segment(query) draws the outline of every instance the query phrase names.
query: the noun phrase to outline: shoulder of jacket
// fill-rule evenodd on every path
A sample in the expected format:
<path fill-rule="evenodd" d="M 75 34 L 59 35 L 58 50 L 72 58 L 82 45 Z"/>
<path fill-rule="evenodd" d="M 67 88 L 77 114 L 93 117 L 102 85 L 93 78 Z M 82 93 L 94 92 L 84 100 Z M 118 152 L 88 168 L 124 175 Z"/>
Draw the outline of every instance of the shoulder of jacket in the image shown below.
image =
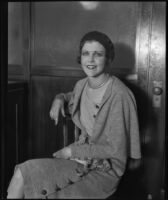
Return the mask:
<path fill-rule="evenodd" d="M 125 101 L 126 100 L 130 101 L 128 102 L 133 101 L 135 105 L 136 103 L 135 97 L 134 95 L 130 88 L 122 82 L 119 78 L 115 77 L 115 80 L 113 86 L 113 94 L 117 97 Z"/>
<path fill-rule="evenodd" d="M 127 95 L 127 94 L 132 96 L 133 94 L 131 90 L 130 91 L 130 87 L 129 89 L 126 84 L 117 77 L 114 77 L 114 80 L 113 89 L 117 94 L 122 95 Z"/>

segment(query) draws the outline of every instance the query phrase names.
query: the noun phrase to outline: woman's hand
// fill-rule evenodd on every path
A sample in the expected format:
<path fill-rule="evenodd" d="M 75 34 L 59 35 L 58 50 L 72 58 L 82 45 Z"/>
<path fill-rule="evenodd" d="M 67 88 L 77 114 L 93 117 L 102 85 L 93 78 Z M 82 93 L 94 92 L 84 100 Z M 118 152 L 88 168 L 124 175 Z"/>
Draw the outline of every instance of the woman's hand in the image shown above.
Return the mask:
<path fill-rule="evenodd" d="M 53 157 L 58 158 L 69 159 L 71 156 L 71 148 L 70 147 L 66 147 L 62 149 L 54 153 L 53 152 Z"/>
<path fill-rule="evenodd" d="M 55 120 L 55 125 L 57 125 L 59 117 L 59 115 L 60 111 L 65 118 L 64 102 L 63 98 L 61 99 L 62 98 L 57 98 L 55 99 L 54 100 L 51 107 L 50 111 L 50 115 L 51 119 Z"/>

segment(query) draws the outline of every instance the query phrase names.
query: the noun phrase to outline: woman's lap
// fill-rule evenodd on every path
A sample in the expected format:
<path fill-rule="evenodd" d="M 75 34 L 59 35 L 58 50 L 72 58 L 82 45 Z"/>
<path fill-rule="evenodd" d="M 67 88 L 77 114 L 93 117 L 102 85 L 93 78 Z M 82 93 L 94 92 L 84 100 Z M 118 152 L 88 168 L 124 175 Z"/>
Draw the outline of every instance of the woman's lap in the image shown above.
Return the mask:
<path fill-rule="evenodd" d="M 118 179 L 114 177 L 107 175 L 106 173 L 94 170 L 93 170 L 85 176 L 83 176 L 81 180 L 67 187 L 57 193 L 56 198 L 63 199 L 73 198 L 74 199 L 81 199 L 79 198 L 88 199 L 94 198 L 99 199 L 104 199 L 111 195 L 116 190 L 118 183 Z"/>
<path fill-rule="evenodd" d="M 21 171 L 24 178 L 24 188 L 25 198 L 43 198 L 47 196 L 50 198 L 103 198 L 111 194 L 115 190 L 118 183 L 118 179 L 104 172 L 94 170 L 89 172 L 88 174 L 81 177 L 78 175 L 76 170 L 80 168 L 82 169 L 84 167 L 80 164 L 70 160 L 49 158 L 44 159 L 35 159 L 29 160 L 23 163 L 18 165 Z"/>

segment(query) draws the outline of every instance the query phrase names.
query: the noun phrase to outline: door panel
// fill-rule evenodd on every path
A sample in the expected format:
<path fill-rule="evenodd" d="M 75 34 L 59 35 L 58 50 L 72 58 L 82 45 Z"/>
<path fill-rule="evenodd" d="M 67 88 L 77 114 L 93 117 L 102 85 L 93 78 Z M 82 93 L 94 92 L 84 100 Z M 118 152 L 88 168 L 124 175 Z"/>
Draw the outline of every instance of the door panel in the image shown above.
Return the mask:
<path fill-rule="evenodd" d="M 29 78 L 29 69 L 30 51 L 30 47 L 29 43 L 30 39 L 30 26 L 29 28 L 30 22 L 30 3 L 28 2 L 8 2 L 8 79 L 14 80 L 28 80 Z"/>

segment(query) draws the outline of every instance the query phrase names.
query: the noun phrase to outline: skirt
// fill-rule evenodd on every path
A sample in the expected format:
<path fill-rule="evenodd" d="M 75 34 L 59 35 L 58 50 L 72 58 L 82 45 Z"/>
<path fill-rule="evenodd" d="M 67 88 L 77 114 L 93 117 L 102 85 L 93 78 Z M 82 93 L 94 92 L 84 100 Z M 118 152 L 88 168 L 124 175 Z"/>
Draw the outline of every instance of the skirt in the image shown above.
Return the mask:
<path fill-rule="evenodd" d="M 85 166 L 75 161 L 71 160 L 52 158 L 44 158 L 40 159 L 34 159 L 28 160 L 18 165 L 15 167 L 20 169 L 24 180 L 24 197 L 27 199 L 37 198 L 38 199 L 89 199 L 93 198 L 104 199 L 111 195 L 115 192 L 119 182 L 119 178 L 109 173 L 98 170 L 92 170 L 85 173 Z"/>

